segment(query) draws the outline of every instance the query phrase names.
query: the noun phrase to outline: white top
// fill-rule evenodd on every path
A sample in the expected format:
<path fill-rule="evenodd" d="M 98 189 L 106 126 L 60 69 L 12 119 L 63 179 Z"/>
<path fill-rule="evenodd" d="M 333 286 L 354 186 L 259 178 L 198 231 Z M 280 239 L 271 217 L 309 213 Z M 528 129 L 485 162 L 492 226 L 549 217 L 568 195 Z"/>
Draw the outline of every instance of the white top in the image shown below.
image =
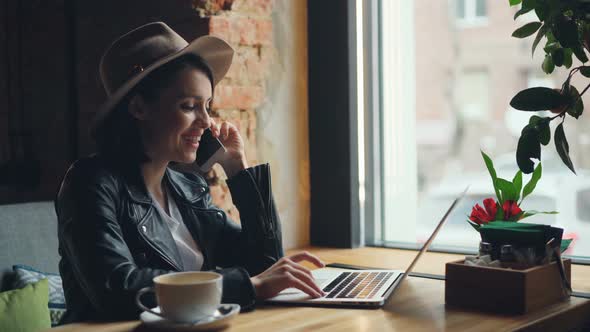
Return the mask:
<path fill-rule="evenodd" d="M 164 210 L 154 196 L 150 193 L 157 209 L 160 214 L 164 219 L 169 228 L 177 247 L 184 267 L 184 271 L 197 271 L 201 270 L 204 260 L 201 250 L 195 241 L 184 223 L 175 201 L 166 186 L 166 195 L 168 199 L 168 211 L 170 211 L 170 215 Z"/>

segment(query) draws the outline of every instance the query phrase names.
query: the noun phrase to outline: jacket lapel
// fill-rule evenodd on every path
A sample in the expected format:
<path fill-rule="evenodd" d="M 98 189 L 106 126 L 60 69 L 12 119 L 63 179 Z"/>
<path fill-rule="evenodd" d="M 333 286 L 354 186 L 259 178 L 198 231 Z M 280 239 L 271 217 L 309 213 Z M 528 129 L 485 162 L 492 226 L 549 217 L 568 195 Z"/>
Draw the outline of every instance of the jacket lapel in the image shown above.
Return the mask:
<path fill-rule="evenodd" d="M 170 231 L 168 227 L 162 219 L 163 218 L 153 206 L 148 211 L 143 219 L 138 223 L 137 228 L 142 237 L 159 255 L 162 259 L 172 266 L 175 270 L 180 271 L 184 270 L 178 249 Z"/>
<path fill-rule="evenodd" d="M 163 217 L 158 212 L 151 197 L 149 195 L 140 172 L 128 172 L 125 177 L 126 181 L 124 181 L 125 188 L 133 204 L 137 204 L 133 208 L 138 221 L 136 225 L 137 230 L 143 239 L 161 258 L 178 271 L 183 271 L 183 266 L 179 252 L 171 233 Z"/>

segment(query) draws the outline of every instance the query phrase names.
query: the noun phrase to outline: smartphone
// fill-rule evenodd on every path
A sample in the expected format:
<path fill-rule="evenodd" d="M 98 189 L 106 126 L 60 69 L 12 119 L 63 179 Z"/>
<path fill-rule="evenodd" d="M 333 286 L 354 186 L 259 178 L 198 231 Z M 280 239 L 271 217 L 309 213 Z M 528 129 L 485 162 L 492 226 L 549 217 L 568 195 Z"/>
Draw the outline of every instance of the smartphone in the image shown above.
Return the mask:
<path fill-rule="evenodd" d="M 204 132 L 199 142 L 199 146 L 196 153 L 196 163 L 199 168 L 202 172 L 206 172 L 210 170 L 215 163 L 219 162 L 222 158 L 226 150 L 222 143 L 216 138 L 212 134 L 211 130 L 208 127 Z"/>

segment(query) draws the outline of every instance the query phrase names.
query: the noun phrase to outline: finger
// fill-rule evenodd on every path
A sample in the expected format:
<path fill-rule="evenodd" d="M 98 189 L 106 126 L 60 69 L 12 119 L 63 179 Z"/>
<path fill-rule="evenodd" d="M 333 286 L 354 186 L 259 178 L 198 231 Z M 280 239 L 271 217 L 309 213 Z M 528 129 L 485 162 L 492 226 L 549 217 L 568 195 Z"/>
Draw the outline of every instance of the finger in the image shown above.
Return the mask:
<path fill-rule="evenodd" d="M 299 279 L 290 274 L 287 273 L 286 278 L 288 288 L 289 287 L 297 288 L 312 297 L 315 298 L 321 297 L 320 293 L 319 293 L 305 283 Z"/>
<path fill-rule="evenodd" d="M 300 280 L 304 282 L 318 293 L 322 295 L 324 295 L 324 293 L 322 289 L 318 286 L 312 276 L 307 274 L 302 271 L 289 266 L 289 270 L 288 273 L 289 273 Z"/>
<path fill-rule="evenodd" d="M 319 267 L 324 267 L 325 265 L 318 257 L 306 251 L 304 252 L 299 253 L 289 256 L 290 259 L 295 262 L 306 261 L 310 262 Z"/>
<path fill-rule="evenodd" d="M 235 124 L 228 122 L 228 137 L 239 137 L 240 135 L 238 127 Z"/>
<path fill-rule="evenodd" d="M 284 261 L 285 261 L 285 266 L 289 266 L 293 268 L 301 271 L 309 275 L 310 276 L 312 276 L 312 274 L 311 270 L 310 270 L 304 266 L 293 261 L 287 257 Z"/>
<path fill-rule="evenodd" d="M 229 131 L 229 127 L 228 122 L 224 121 L 221 125 L 220 132 L 221 136 L 225 141 L 228 137 Z"/>
<path fill-rule="evenodd" d="M 219 126 L 213 118 L 211 118 L 211 125 L 210 127 L 212 135 L 217 138 L 218 136 L 219 138 Z"/>
<path fill-rule="evenodd" d="M 238 123 L 230 123 L 232 122 L 229 123 L 230 129 L 230 133 L 236 131 L 234 132 L 239 133 L 240 129 L 239 125 L 239 121 Z"/>

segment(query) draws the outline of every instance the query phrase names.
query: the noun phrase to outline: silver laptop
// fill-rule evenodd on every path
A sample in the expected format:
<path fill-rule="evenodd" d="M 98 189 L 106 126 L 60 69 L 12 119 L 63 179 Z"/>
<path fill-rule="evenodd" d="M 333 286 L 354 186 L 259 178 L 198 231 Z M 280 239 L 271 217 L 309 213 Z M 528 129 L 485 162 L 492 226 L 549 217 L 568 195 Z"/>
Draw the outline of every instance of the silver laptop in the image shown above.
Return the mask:
<path fill-rule="evenodd" d="M 388 299 L 412 270 L 417 262 L 430 245 L 450 214 L 464 196 L 468 189 L 467 187 L 460 196 L 455 199 L 430 236 L 412 262 L 405 271 L 397 270 L 349 270 L 326 268 L 317 269 L 312 271 L 315 281 L 324 291 L 326 295 L 320 298 L 313 299 L 308 295 L 298 289 L 292 288 L 285 289 L 276 296 L 266 301 L 270 303 L 293 304 L 301 304 L 317 306 L 329 306 L 378 307 L 383 306 Z"/>

